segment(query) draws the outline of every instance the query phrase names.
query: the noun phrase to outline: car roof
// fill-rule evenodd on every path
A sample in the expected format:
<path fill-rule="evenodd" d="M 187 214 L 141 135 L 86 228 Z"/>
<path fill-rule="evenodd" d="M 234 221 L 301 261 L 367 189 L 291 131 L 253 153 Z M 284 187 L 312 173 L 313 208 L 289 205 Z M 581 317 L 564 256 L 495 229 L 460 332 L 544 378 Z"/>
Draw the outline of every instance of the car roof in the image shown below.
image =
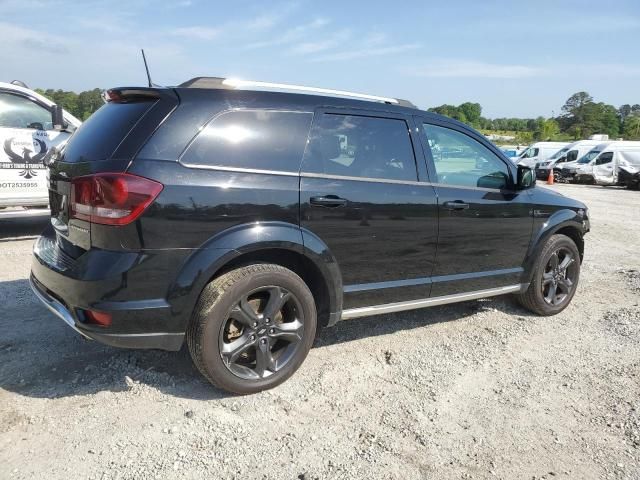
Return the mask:
<path fill-rule="evenodd" d="M 399 104 L 390 104 L 378 101 L 351 98 L 335 96 L 315 95 L 309 92 L 301 93 L 252 89 L 233 90 L 177 86 L 172 87 L 181 98 L 202 99 L 224 98 L 228 100 L 232 98 L 233 103 L 239 105 L 260 105 L 267 108 L 279 107 L 301 109 L 327 108 L 361 110 L 369 112 L 377 112 L 413 116 L 417 115 L 427 119 L 431 119 L 457 126 L 467 131 L 471 131 L 480 136 L 483 136 L 467 125 L 452 118 L 412 107 Z M 124 89 L 133 87 L 121 87 Z"/>

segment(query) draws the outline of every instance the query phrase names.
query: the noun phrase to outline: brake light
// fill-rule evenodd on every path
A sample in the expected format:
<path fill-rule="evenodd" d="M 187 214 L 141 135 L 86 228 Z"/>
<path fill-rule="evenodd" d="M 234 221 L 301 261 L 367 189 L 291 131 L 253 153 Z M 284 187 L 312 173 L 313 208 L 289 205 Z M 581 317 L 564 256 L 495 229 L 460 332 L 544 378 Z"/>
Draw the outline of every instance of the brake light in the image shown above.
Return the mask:
<path fill-rule="evenodd" d="M 162 190 L 164 185 L 146 178 L 126 173 L 102 173 L 74 178 L 71 185 L 70 217 L 99 224 L 112 225 L 125 225 L 135 220 L 155 199 Z"/>

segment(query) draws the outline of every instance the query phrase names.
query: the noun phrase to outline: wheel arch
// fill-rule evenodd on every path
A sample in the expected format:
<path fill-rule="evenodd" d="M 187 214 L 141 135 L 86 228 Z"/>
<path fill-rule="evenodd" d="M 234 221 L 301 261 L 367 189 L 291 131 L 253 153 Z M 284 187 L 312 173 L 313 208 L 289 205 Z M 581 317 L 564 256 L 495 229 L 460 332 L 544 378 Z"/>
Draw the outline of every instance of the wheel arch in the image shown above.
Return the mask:
<path fill-rule="evenodd" d="M 534 233 L 524 264 L 525 280 L 523 283 L 527 283 L 531 281 L 536 261 L 545 244 L 552 235 L 559 234 L 565 235 L 573 240 L 577 247 L 580 255 L 580 262 L 582 262 L 584 255 L 584 228 L 581 217 L 575 211 L 568 209 L 563 209 L 557 211 L 547 219 L 538 231 Z"/>
<path fill-rule="evenodd" d="M 342 278 L 336 261 L 326 245 L 319 238 L 295 225 L 282 222 L 257 222 L 250 224 L 238 225 L 215 235 L 189 257 L 180 268 L 169 290 L 169 302 L 176 313 L 180 314 L 185 328 L 190 319 L 194 307 L 204 287 L 215 278 L 222 274 L 239 267 L 257 263 L 271 263 L 280 265 L 293 271 L 303 279 L 313 294 L 318 311 L 318 326 L 333 325 L 339 318 L 342 308 Z"/>

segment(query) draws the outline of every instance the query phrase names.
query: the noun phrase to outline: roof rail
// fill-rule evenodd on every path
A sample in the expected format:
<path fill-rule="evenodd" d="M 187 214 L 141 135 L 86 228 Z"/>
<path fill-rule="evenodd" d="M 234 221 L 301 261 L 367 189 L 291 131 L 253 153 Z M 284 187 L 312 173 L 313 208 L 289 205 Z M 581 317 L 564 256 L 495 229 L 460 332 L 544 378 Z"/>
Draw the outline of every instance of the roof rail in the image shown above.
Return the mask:
<path fill-rule="evenodd" d="M 353 92 L 340 90 L 313 87 L 298 85 L 257 81 L 228 78 L 214 77 L 196 77 L 179 85 L 180 87 L 189 88 L 208 88 L 231 89 L 245 89 L 254 88 L 306 92 L 320 95 L 346 97 L 364 100 L 375 101 L 414 108 L 418 108 L 409 101 L 390 97 L 385 97 Z"/>

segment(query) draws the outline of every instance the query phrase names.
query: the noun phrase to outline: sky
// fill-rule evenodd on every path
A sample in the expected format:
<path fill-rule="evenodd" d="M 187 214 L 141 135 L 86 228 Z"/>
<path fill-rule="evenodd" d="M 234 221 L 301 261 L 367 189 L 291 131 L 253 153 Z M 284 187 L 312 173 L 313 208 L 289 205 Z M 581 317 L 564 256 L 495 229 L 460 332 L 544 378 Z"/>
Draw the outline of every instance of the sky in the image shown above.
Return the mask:
<path fill-rule="evenodd" d="M 216 76 L 332 88 L 408 99 L 421 108 L 472 101 L 482 104 L 484 117 L 529 117 L 558 115 L 565 100 L 576 91 L 588 91 L 596 100 L 616 105 L 640 103 L 640 0 L 552 0 L 362 1 L 306 0 L 246 1 L 177 0 L 173 1 L 128 0 L 124 2 L 82 1 L 0 0 L 0 81 L 21 80 L 33 88 L 51 88 L 77 91 L 118 86 L 144 85 L 146 78 L 139 50 L 145 48 L 154 83 L 173 86 L 195 76 Z"/>

